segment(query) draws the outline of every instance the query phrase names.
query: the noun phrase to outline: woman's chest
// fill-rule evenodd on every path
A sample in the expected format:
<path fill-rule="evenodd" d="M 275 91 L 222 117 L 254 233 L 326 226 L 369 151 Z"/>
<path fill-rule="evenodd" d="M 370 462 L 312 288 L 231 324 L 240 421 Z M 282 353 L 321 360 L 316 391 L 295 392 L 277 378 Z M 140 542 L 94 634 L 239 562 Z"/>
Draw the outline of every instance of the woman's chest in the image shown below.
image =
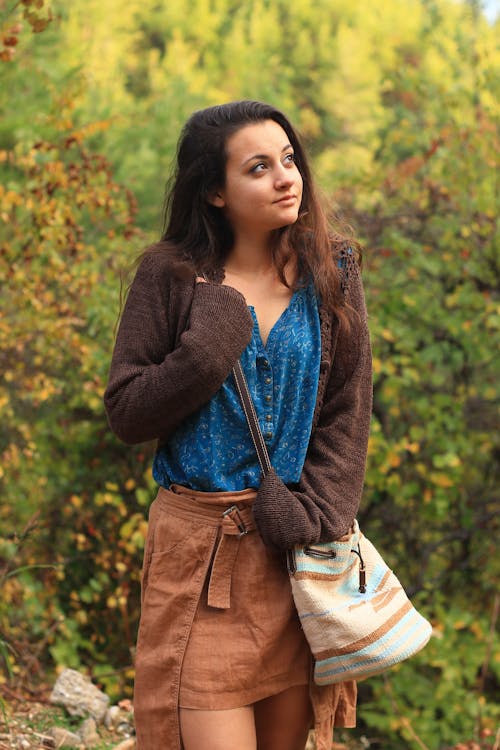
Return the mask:
<path fill-rule="evenodd" d="M 277 280 L 269 281 L 261 281 L 253 283 L 226 275 L 225 283 L 237 289 L 245 298 L 247 303 L 254 311 L 258 324 L 260 336 L 265 347 L 270 333 L 290 304 L 294 291 Z"/>

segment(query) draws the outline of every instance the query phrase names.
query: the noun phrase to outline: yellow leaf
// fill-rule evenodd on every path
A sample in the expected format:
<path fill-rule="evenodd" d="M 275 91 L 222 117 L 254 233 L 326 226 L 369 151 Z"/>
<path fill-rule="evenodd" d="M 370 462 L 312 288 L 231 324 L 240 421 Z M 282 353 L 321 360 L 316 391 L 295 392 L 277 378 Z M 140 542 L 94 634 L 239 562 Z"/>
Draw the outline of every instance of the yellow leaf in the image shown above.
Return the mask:
<path fill-rule="evenodd" d="M 413 454 L 415 454 L 419 452 L 420 448 L 420 444 L 417 442 L 407 442 L 404 447 L 407 451 Z"/>
<path fill-rule="evenodd" d="M 478 640 L 480 640 L 484 638 L 484 633 L 480 623 L 476 621 L 474 621 L 470 626 L 470 631 L 475 635 Z"/>
<path fill-rule="evenodd" d="M 436 485 L 442 488 L 449 488 L 454 485 L 454 481 L 447 475 L 434 472 L 430 474 L 431 481 Z"/>
<path fill-rule="evenodd" d="M 393 468 L 397 468 L 401 463 L 401 458 L 398 454 L 392 453 L 388 456 L 389 461 L 389 465 Z"/>
<path fill-rule="evenodd" d="M 75 616 L 76 620 L 81 624 L 85 625 L 88 621 L 88 616 L 86 610 L 82 609 L 80 609 L 76 612 Z"/>
<path fill-rule="evenodd" d="M 417 303 L 415 299 L 407 295 L 403 295 L 402 299 L 405 304 L 406 305 L 410 307 L 415 307 Z"/>
<path fill-rule="evenodd" d="M 82 505 L 82 499 L 78 496 L 73 494 L 70 498 L 70 503 L 77 508 L 80 508 Z"/>

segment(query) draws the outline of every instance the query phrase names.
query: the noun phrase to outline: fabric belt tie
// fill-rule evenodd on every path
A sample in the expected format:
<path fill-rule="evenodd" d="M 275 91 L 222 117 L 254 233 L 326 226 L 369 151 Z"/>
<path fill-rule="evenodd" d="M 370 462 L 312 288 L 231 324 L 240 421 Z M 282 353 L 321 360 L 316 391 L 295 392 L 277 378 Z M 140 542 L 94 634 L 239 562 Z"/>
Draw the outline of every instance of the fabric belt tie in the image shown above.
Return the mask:
<path fill-rule="evenodd" d="M 232 504 L 225 507 L 220 504 L 210 505 L 199 500 L 200 493 L 190 495 L 187 489 L 178 485 L 172 485 L 170 490 L 160 489 L 158 499 L 170 513 L 181 517 L 194 518 L 198 521 L 203 520 L 210 526 L 216 527 L 219 531 L 214 543 L 215 553 L 209 573 L 208 594 L 208 606 L 220 609 L 230 609 L 230 602 L 232 573 L 242 537 L 256 529 L 251 506 Z M 232 502 L 229 496 L 228 503 Z M 206 493 L 213 495 L 217 493 Z"/>
<path fill-rule="evenodd" d="M 215 608 L 226 609 L 230 608 L 230 600 L 232 572 L 239 548 L 241 538 L 256 528 L 250 508 L 239 508 L 234 505 L 222 513 L 221 533 L 212 565 L 208 588 L 208 605 Z"/>

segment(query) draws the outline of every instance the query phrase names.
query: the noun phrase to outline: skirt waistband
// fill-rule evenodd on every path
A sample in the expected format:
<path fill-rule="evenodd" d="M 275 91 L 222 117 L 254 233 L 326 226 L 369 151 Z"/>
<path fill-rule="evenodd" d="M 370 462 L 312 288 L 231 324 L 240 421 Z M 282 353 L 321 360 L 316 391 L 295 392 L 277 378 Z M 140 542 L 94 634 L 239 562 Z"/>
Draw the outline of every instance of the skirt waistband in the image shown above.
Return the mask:
<path fill-rule="evenodd" d="M 203 504 L 214 505 L 220 505 L 236 503 L 248 504 L 253 502 L 256 496 L 257 490 L 251 488 L 239 491 L 217 491 L 211 492 L 197 491 L 179 484 L 172 484 L 168 490 L 160 488 L 166 492 L 170 492 L 183 497 L 188 497 Z"/>
<path fill-rule="evenodd" d="M 208 595 L 207 605 L 221 609 L 228 609 L 230 605 L 231 574 L 239 549 L 241 539 L 256 528 L 252 513 L 252 505 L 257 492 L 252 489 L 236 492 L 213 492 L 207 493 L 191 490 L 180 485 L 172 485 L 170 489 L 160 487 L 156 501 L 163 510 L 178 517 L 202 521 L 207 525 L 221 530 L 214 541 L 215 553 L 209 574 Z"/>

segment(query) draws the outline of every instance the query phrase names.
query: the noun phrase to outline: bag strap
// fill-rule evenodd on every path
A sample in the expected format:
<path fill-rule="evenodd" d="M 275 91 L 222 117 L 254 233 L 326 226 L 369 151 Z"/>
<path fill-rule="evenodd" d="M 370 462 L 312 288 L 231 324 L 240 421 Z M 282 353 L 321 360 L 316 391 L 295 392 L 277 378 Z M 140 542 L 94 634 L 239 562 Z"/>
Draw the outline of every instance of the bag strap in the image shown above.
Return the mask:
<path fill-rule="evenodd" d="M 232 371 L 238 393 L 249 428 L 263 476 L 269 473 L 272 469 L 272 467 L 266 445 L 258 421 L 254 406 L 240 360 L 238 360 L 234 366 Z M 359 543 L 358 548 L 350 550 L 358 556 L 360 561 L 359 578 L 359 589 L 360 593 L 366 593 L 366 570 Z M 295 550 L 292 548 L 286 550 L 287 566 L 289 572 L 292 576 L 296 571 L 296 567 Z M 330 550 L 327 555 L 331 556 Z"/>
<path fill-rule="evenodd" d="M 239 359 L 234 366 L 232 371 L 238 393 L 249 428 L 250 432 L 256 451 L 259 463 L 263 476 L 267 475 L 272 469 L 270 458 L 258 421 L 253 402 L 249 391 L 247 382 Z"/>
<path fill-rule="evenodd" d="M 263 476 L 267 475 L 272 469 L 270 459 L 260 427 L 248 386 L 241 364 L 240 359 L 234 366 L 232 371 L 238 393 L 249 428 Z M 287 568 L 290 575 L 294 574 L 297 569 L 294 548 L 286 549 L 286 554 Z"/>

